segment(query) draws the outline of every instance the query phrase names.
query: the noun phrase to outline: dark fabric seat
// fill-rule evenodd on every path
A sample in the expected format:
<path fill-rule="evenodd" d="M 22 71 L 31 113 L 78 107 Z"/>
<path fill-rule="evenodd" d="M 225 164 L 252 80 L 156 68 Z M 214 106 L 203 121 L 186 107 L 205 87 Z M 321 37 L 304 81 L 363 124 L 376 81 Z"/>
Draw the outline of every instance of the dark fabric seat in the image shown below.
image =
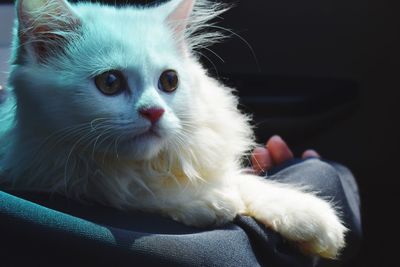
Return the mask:
<path fill-rule="evenodd" d="M 0 191 L 0 233 L 1 239 L 0 266 L 244 266 L 323 266 L 327 264 L 340 264 L 304 256 L 276 233 L 264 227 L 251 218 L 240 216 L 232 223 L 216 229 L 200 229 L 189 227 L 160 216 L 138 212 L 124 212 L 101 206 L 78 203 L 67 199 L 60 195 L 52 195 L 45 193 L 19 192 L 14 191 Z M 328 164 L 315 159 L 303 161 L 293 161 L 272 172 L 269 179 L 277 179 L 292 183 L 305 184 L 318 191 L 321 196 L 331 199 L 341 208 L 345 223 L 351 230 L 347 237 L 348 246 L 343 253 L 343 260 L 352 256 L 357 250 L 361 234 L 358 191 L 350 172 L 342 166 L 335 164 Z"/>

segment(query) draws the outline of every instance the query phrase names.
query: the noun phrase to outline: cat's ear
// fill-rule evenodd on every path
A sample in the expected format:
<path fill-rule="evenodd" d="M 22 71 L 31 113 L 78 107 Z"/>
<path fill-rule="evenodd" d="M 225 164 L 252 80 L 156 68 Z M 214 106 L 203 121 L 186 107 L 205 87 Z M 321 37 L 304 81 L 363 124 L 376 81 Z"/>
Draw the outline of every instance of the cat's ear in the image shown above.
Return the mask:
<path fill-rule="evenodd" d="M 166 11 L 165 12 L 166 16 L 165 21 L 173 30 L 176 38 L 179 42 L 181 46 L 184 46 L 184 41 L 185 34 L 190 18 L 192 12 L 195 4 L 195 0 L 173 0 L 165 6 Z"/>
<path fill-rule="evenodd" d="M 195 2 L 195 0 L 174 0 L 176 1 L 172 1 L 168 15 L 166 18 L 166 22 L 172 26 L 173 26 L 176 34 L 179 35 L 183 35 L 188 25 L 189 20 L 191 13 L 192 13 Z"/>
<path fill-rule="evenodd" d="M 33 54 L 33 56 L 40 61 L 46 58 L 50 53 L 59 51 L 71 35 L 76 32 L 80 24 L 80 20 L 74 13 L 69 4 L 63 0 L 18 0 L 16 4 L 18 20 L 18 33 L 20 46 L 25 47 L 25 52 Z"/>

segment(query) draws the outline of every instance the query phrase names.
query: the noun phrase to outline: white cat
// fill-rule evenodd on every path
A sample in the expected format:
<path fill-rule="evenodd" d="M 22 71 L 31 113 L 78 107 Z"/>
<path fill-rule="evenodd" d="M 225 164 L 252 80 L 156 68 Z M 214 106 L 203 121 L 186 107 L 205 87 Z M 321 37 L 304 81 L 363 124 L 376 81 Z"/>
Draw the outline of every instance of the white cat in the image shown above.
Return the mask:
<path fill-rule="evenodd" d="M 290 186 L 245 173 L 241 165 L 241 158 L 254 147 L 253 134 L 248 118 L 237 109 L 238 101 L 231 90 L 209 76 L 198 61 L 195 50 L 221 39 L 221 35 L 207 31 L 208 21 L 224 12 L 224 5 L 202 0 L 174 0 L 155 7 L 128 7 L 118 8 L 93 4 L 70 4 L 63 0 L 19 0 L 17 4 L 18 21 L 15 27 L 12 64 L 9 82 L 13 95 L 2 108 L 2 127 L 0 139 L 0 170 L 4 175 L 2 182 L 15 189 L 59 192 L 75 199 L 96 202 L 120 209 L 137 209 L 164 214 L 187 225 L 198 226 L 218 225 L 231 221 L 238 214 L 249 215 L 298 244 L 303 251 L 334 259 L 344 245 L 344 234 L 346 230 L 329 202 Z"/>

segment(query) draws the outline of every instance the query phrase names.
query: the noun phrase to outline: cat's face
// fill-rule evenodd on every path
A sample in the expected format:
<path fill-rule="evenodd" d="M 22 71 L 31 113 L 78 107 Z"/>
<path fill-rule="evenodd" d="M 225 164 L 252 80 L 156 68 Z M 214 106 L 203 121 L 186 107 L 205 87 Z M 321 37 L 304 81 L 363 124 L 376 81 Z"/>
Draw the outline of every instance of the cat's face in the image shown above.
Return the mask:
<path fill-rule="evenodd" d="M 186 55 L 178 27 L 174 28 L 168 23 L 169 19 L 188 15 L 192 6 L 176 3 L 146 10 L 133 8 L 119 9 L 95 5 L 84 5 L 72 6 L 60 0 L 46 1 L 36 0 L 30 1 L 24 0 L 19 2 L 19 12 L 20 38 L 19 43 L 33 43 L 18 51 L 20 64 L 16 65 L 12 80 L 19 102 L 20 118 L 30 116 L 31 127 L 48 129 L 54 138 L 95 152 L 110 153 L 123 157 L 138 159 L 149 159 L 168 146 L 185 138 L 185 126 L 189 125 L 192 114 L 190 94 L 195 90 L 189 69 L 185 67 Z M 34 20 L 38 22 L 26 30 L 21 29 Z M 61 20 L 45 15 L 53 11 Z M 58 36 L 56 31 L 62 32 Z"/>

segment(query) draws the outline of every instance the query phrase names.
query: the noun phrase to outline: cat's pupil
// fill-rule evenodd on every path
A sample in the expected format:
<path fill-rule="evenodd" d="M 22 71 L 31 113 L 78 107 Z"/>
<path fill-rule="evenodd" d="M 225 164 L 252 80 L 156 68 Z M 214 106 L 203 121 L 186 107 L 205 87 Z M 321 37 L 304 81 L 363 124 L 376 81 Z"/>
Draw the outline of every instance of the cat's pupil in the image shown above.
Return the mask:
<path fill-rule="evenodd" d="M 171 72 L 168 72 L 166 76 L 167 76 L 168 82 L 170 85 L 174 83 L 174 80 L 176 76 Z"/>
<path fill-rule="evenodd" d="M 176 71 L 172 70 L 167 70 L 163 72 L 160 77 L 158 86 L 160 90 L 170 93 L 176 90 L 178 86 L 178 75 Z"/>
<path fill-rule="evenodd" d="M 95 77 L 95 83 L 97 87 L 103 94 L 110 95 L 114 95 L 119 93 L 125 89 L 126 89 L 126 81 L 121 71 L 116 70 L 112 70 L 101 74 Z"/>
<path fill-rule="evenodd" d="M 108 75 L 106 79 L 106 82 L 107 86 L 112 87 L 115 82 L 116 82 L 117 78 L 114 74 L 112 74 L 112 73 Z"/>

